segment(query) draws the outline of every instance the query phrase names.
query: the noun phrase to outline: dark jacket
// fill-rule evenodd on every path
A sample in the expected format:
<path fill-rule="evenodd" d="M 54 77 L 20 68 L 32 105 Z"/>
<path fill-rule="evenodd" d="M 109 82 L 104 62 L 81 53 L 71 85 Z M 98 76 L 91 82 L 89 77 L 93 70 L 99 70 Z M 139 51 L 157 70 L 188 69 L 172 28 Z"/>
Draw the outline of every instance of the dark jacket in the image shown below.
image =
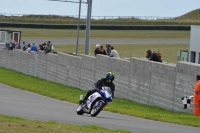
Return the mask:
<path fill-rule="evenodd" d="M 106 51 L 104 49 L 103 51 L 102 49 L 101 54 L 106 55 Z"/>
<path fill-rule="evenodd" d="M 113 99 L 114 98 L 115 84 L 112 82 L 108 83 L 106 79 L 107 78 L 103 78 L 99 80 L 94 84 L 97 89 L 101 90 L 103 86 L 106 86 L 111 88 L 112 94 Z"/>
<path fill-rule="evenodd" d="M 151 60 L 157 62 L 162 62 L 162 60 L 157 56 L 155 52 L 152 52 L 150 56 L 149 54 L 149 60 Z"/>
<path fill-rule="evenodd" d="M 107 47 L 107 55 L 110 55 L 111 51 L 111 47 Z"/>
<path fill-rule="evenodd" d="M 98 54 L 102 54 L 102 53 L 99 48 L 96 48 L 94 52 L 95 56 Z"/>

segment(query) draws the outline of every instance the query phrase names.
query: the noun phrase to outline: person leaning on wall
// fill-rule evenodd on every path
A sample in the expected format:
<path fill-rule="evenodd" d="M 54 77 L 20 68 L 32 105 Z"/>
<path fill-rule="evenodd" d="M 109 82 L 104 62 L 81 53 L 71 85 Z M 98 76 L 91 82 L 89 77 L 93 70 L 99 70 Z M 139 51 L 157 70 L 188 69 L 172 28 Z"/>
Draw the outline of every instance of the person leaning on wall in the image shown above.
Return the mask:
<path fill-rule="evenodd" d="M 146 58 L 150 60 L 150 61 L 161 62 L 162 64 L 162 62 L 161 58 L 158 57 L 155 52 L 150 50 L 149 48 L 146 52 L 147 54 Z"/>
<path fill-rule="evenodd" d="M 115 47 L 111 46 L 111 52 L 109 56 L 109 57 L 120 58 L 119 54 L 118 53 L 114 48 Z"/>
<path fill-rule="evenodd" d="M 194 111 L 194 115 L 196 116 L 200 116 L 200 75 L 197 75 L 196 78 L 196 83 L 195 87 L 193 91 L 194 91 L 194 96 L 193 100 L 194 106 L 193 107 Z"/>

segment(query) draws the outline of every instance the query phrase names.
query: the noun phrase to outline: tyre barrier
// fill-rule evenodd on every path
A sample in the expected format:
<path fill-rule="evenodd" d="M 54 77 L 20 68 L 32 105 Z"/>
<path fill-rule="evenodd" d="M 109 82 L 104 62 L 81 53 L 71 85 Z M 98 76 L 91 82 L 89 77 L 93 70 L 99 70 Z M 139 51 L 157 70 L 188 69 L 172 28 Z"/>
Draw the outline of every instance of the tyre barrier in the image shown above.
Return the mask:
<path fill-rule="evenodd" d="M 187 26 L 183 25 L 91 25 L 91 30 L 179 30 L 190 31 L 191 28 L 188 24 Z M 40 28 L 57 29 L 77 29 L 77 25 L 73 24 L 68 24 L 64 25 L 60 24 L 31 24 L 23 23 L 25 24 L 17 23 L 0 23 L 0 27 L 6 27 L 23 28 Z M 80 25 L 80 29 L 83 30 L 87 29 L 86 28 L 86 25 Z"/>

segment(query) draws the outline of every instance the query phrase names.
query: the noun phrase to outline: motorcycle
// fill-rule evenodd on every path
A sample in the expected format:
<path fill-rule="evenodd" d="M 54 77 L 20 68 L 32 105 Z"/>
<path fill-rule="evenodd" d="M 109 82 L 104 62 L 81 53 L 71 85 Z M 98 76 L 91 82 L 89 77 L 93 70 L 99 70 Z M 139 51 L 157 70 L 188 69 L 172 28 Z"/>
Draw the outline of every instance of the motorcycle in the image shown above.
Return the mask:
<path fill-rule="evenodd" d="M 76 111 L 78 115 L 83 115 L 84 113 L 89 114 L 93 117 L 97 116 L 101 111 L 108 103 L 112 101 L 112 92 L 110 87 L 102 87 L 102 89 L 97 92 L 96 92 L 89 96 L 87 100 L 82 104 L 79 104 Z M 80 99 L 79 103 L 82 99 L 83 101 L 84 96 L 82 95 L 81 94 Z"/>

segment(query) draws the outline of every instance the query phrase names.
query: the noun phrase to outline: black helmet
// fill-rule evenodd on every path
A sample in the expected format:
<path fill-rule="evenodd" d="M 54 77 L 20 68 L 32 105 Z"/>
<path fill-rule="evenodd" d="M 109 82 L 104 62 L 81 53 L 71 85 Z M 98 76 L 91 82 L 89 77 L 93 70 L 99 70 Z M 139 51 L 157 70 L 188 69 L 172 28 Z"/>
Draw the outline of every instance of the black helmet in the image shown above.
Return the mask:
<path fill-rule="evenodd" d="M 115 74 L 112 72 L 108 72 L 108 75 L 107 73 L 106 78 L 109 83 L 114 81 L 115 78 Z"/>

